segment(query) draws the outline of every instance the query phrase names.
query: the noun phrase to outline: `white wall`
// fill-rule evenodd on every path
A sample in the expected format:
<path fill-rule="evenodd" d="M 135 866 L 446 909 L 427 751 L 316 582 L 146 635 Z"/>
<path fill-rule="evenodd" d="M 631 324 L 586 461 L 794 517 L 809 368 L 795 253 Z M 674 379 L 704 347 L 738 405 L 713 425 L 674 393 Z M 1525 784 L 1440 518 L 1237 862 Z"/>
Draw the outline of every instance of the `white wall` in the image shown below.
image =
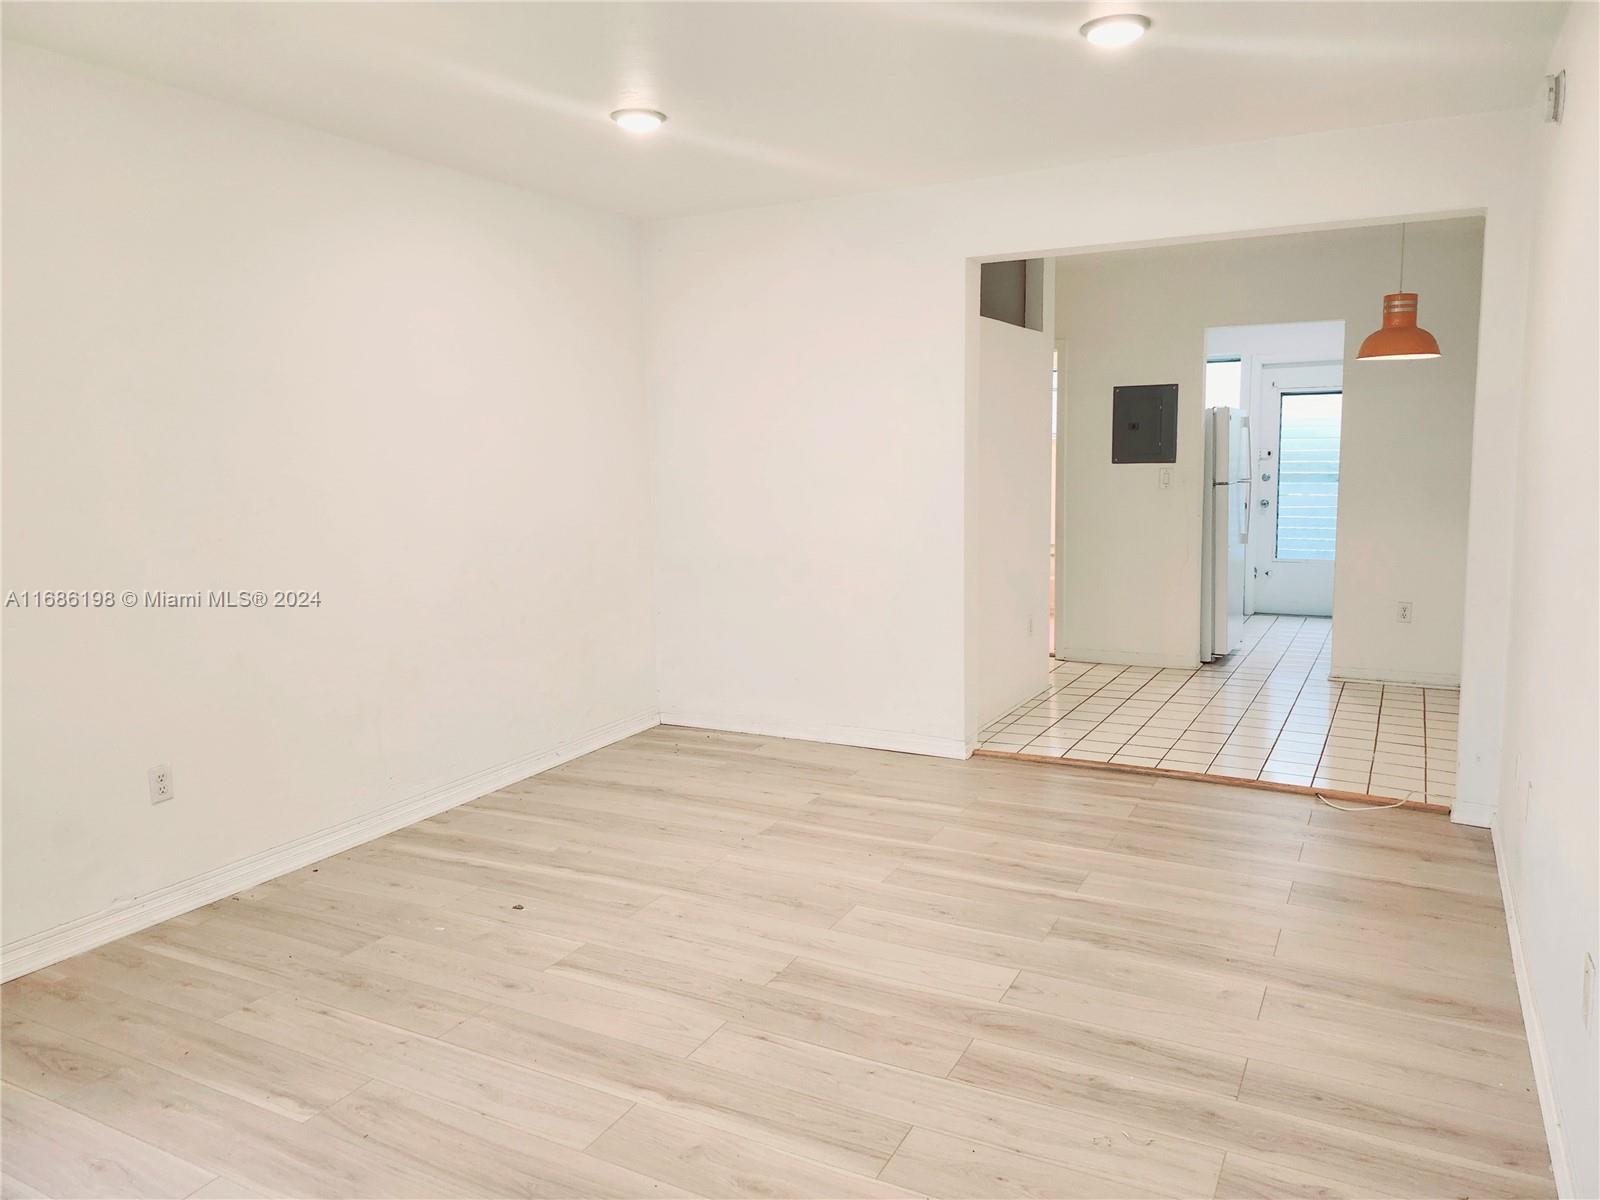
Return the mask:
<path fill-rule="evenodd" d="M 972 632 L 970 668 L 975 672 L 976 719 L 981 728 L 1047 684 L 1047 663 L 1051 368 L 1055 340 L 1047 333 L 980 317 L 978 403 L 977 538 L 973 545 L 978 585 L 977 610 Z"/>
<path fill-rule="evenodd" d="M 1600 592 L 1600 499 L 1594 459 L 1600 444 L 1600 365 L 1596 365 L 1600 304 L 1597 300 L 1597 148 L 1600 138 L 1596 99 L 1600 78 L 1596 5 L 1574 4 L 1549 69 L 1566 69 L 1569 99 L 1563 124 L 1536 126 L 1538 205 L 1529 302 L 1527 371 L 1519 453 L 1511 643 L 1508 658 L 1508 749 L 1495 831 L 1525 986 L 1525 1014 L 1547 1105 L 1560 1119 L 1554 1147 L 1569 1169 L 1563 1196 L 1600 1196 L 1600 1065 L 1596 1012 L 1582 1010 L 1584 956 L 1600 961 L 1600 833 L 1597 816 L 1600 645 L 1597 641 L 1596 599 Z"/>
<path fill-rule="evenodd" d="M 659 478 L 658 639 L 664 718 L 959 754 L 970 734 L 964 642 L 977 564 L 967 552 L 968 483 L 977 468 L 965 427 L 976 376 L 966 362 L 976 302 L 966 260 L 1444 213 L 1486 212 L 1484 291 L 1474 423 L 1474 495 L 1467 556 L 1467 641 L 1486 648 L 1462 664 L 1468 707 L 1461 724 L 1474 749 L 1460 781 L 1464 796 L 1492 797 L 1500 735 L 1510 528 L 1505 450 L 1515 442 L 1525 284 L 1524 111 L 1175 152 L 965 183 L 676 219 L 653 228 L 647 255 L 651 386 L 658 461 L 675 465 Z"/>
<path fill-rule="evenodd" d="M 1253 392 L 1249 360 L 1254 359 L 1258 364 L 1299 363 L 1339 359 L 1343 354 L 1345 333 L 1343 320 L 1283 323 L 1270 323 L 1214 327 L 1207 330 L 1204 340 L 1206 359 L 1239 358 L 1242 364 L 1242 385 L 1244 406 L 1248 408 Z"/>
<path fill-rule="evenodd" d="M 1198 663 L 1203 385 L 1207 327 L 1343 320 L 1345 372 L 1332 666 L 1338 677 L 1455 684 L 1460 676 L 1483 223 L 1470 218 L 1412 223 L 1407 232 L 1406 287 L 1420 292 L 1420 318 L 1441 341 L 1444 357 L 1428 362 L 1356 362 L 1360 342 L 1379 324 L 1382 295 L 1398 286 L 1398 228 L 1379 226 L 1065 257 L 1057 260 L 1057 331 L 1067 345 L 1066 428 L 1061 439 L 1061 568 L 1058 573 L 1058 653 L 1070 658 L 1180 666 Z M 1172 488 L 1158 488 L 1159 465 L 1110 463 L 1110 390 L 1119 383 L 1169 383 L 1180 384 L 1180 434 Z M 1410 625 L 1395 620 L 1400 599 L 1415 605 Z"/>
<path fill-rule="evenodd" d="M 396 804 L 462 795 L 654 718 L 646 422 L 641 388 L 636 233 L 626 223 L 13 44 L 4 58 L 5 292 L 4 586 L 8 589 L 320 589 L 322 607 L 303 611 L 5 611 L 4 938 L 10 950 L 35 935 Z M 171 764 L 177 799 L 151 807 L 145 769 Z"/>
<path fill-rule="evenodd" d="M 803 207 L 749 210 L 662 226 L 647 257 L 648 365 L 657 475 L 657 637 L 662 721 L 962 756 L 968 747 L 964 679 L 966 599 L 963 587 L 966 264 L 962 255 L 917 254 L 925 217 L 906 223 L 891 198 L 844 219 Z"/>
<path fill-rule="evenodd" d="M 1195 308 L 1183 308 L 1183 291 L 1197 282 L 1186 270 L 1179 279 L 1165 274 L 1195 257 L 1193 248 L 1068 257 L 1057 260 L 1057 337 L 1065 343 L 1062 422 L 1058 435 L 1058 540 L 1056 654 L 1066 659 L 1180 667 L 1198 665 L 1201 588 L 1202 429 L 1205 321 L 1194 324 Z M 1175 463 L 1111 463 L 1112 393 L 1115 386 L 1178 383 L 1180 399 Z"/>

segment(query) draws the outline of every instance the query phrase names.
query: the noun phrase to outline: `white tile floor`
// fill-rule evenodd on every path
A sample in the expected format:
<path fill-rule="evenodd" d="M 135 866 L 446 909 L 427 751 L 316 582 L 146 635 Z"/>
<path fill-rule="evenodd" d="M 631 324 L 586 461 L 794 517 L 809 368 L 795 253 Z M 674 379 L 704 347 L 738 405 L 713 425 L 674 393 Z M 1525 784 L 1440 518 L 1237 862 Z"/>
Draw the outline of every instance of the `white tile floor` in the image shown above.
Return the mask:
<path fill-rule="evenodd" d="M 980 749 L 1177 770 L 1451 805 L 1455 797 L 1458 689 L 1330 681 L 1331 620 L 1258 614 L 1248 619 L 1246 648 L 1195 670 L 1052 661 L 1049 686 L 980 733 Z"/>

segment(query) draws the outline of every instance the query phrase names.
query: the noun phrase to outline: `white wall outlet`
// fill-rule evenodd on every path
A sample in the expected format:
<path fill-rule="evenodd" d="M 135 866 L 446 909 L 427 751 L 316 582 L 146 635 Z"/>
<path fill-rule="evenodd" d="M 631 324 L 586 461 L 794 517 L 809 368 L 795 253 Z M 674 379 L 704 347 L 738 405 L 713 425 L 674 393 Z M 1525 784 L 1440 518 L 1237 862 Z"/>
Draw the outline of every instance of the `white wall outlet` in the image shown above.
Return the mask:
<path fill-rule="evenodd" d="M 159 804 L 171 799 L 175 795 L 172 771 L 169 765 L 162 764 L 148 769 L 148 784 L 151 804 Z"/>
<path fill-rule="evenodd" d="M 1586 952 L 1584 962 L 1582 1002 L 1582 1017 L 1585 1028 L 1589 1028 L 1592 1022 L 1592 1016 L 1594 1005 L 1595 963 L 1593 955 Z"/>
<path fill-rule="evenodd" d="M 1159 487 L 1162 489 L 1171 489 L 1173 475 L 1171 468 L 1162 468 L 1159 473 Z"/>
<path fill-rule="evenodd" d="M 1401 623 L 1411 623 L 1413 614 L 1413 604 L 1409 601 L 1399 601 L 1397 607 L 1397 621 Z"/>

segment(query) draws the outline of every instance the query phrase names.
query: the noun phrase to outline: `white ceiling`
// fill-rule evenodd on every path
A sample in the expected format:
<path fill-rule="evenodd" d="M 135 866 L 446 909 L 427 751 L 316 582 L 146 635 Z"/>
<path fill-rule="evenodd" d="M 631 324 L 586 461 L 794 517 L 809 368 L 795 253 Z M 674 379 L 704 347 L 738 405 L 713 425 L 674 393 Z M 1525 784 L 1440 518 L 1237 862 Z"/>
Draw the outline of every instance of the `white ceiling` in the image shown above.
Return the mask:
<path fill-rule="evenodd" d="M 1541 3 L 1162 3 L 1117 5 L 1066 3 L 30 3 L 4 5 L 4 33 L 12 37 L 440 163 L 622 212 L 658 216 L 1006 173 L 1099 158 L 1517 106 L 1534 102 L 1562 5 Z M 1120 52 L 1097 51 L 1075 33 L 1089 16 L 1132 8 L 1154 18 L 1145 41 Z M 629 105 L 663 108 L 670 122 L 651 139 L 632 138 L 609 123 L 608 111 Z"/>

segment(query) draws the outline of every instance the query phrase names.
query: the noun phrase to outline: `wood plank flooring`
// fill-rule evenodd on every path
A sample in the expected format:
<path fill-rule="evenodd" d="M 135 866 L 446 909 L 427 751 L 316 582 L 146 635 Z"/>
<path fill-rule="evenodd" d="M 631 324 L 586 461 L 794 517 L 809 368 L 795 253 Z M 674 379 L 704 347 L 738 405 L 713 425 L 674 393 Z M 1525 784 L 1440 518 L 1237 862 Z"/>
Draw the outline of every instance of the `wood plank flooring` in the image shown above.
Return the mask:
<path fill-rule="evenodd" d="M 273 882 L 9 984 L 3 990 L 0 1196 L 231 1197 L 1544 1197 L 1554 1193 L 1487 834 L 1417 811 L 1340 813 L 1298 796 L 981 758 L 964 762 L 661 727 Z"/>

